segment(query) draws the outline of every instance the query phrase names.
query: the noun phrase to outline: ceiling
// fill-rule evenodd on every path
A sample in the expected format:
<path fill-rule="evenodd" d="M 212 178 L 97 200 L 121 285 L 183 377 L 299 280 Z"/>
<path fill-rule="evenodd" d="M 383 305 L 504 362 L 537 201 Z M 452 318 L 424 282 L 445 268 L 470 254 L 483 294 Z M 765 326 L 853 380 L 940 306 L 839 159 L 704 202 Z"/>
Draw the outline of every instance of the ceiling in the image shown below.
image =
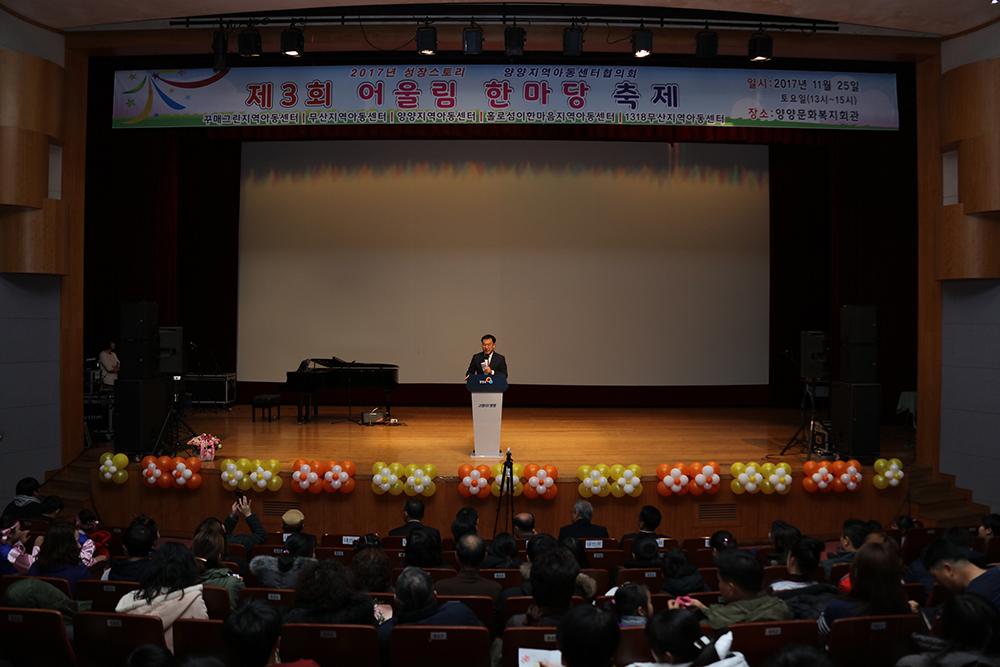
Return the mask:
<path fill-rule="evenodd" d="M 745 0 L 737 5 L 719 0 L 598 0 L 603 4 L 727 11 L 833 21 L 882 29 L 913 31 L 935 35 L 952 35 L 981 26 L 1000 17 L 1000 4 L 992 4 L 988 0 Z M 22 16 L 49 27 L 62 30 L 194 16 L 255 12 L 270 10 L 295 10 L 318 7 L 398 4 L 412 4 L 405 1 L 389 3 L 372 0 L 352 0 L 345 2 L 302 0 L 0 0 L 0 5 Z M 589 0 L 575 0 L 585 4 Z"/>

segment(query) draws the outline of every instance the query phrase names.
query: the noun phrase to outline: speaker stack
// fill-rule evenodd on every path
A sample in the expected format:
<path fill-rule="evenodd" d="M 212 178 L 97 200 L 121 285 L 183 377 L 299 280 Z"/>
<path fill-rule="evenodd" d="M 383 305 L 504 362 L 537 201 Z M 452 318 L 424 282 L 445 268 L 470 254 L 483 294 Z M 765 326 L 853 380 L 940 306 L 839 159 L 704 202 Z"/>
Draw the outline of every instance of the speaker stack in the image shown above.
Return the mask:
<path fill-rule="evenodd" d="M 880 453 L 880 431 L 881 385 L 877 383 L 877 312 L 874 306 L 844 305 L 841 309 L 840 381 L 832 383 L 831 404 L 832 441 L 835 448 L 843 455 L 853 458 L 877 458 Z"/>
<path fill-rule="evenodd" d="M 121 308 L 120 334 L 118 352 L 121 369 L 115 385 L 115 426 L 116 450 L 121 451 L 141 452 L 152 450 L 166 414 L 166 385 L 159 373 L 158 305 L 153 302 L 123 302 Z"/>

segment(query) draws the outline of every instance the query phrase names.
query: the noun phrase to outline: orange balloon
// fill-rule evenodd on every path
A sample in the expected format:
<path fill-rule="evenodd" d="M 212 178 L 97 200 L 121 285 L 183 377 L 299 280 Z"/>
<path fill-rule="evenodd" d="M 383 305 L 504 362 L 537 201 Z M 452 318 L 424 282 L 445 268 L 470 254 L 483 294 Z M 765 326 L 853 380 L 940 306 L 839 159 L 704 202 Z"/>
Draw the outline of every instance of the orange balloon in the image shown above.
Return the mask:
<path fill-rule="evenodd" d="M 711 494 L 715 494 L 719 492 L 721 484 L 717 484 L 710 487 L 710 488 L 706 490 L 706 493 Z"/>
<path fill-rule="evenodd" d="M 836 478 L 833 482 L 832 486 L 834 491 L 839 492 L 843 492 L 847 490 L 847 485 L 838 478 Z"/>
<path fill-rule="evenodd" d="M 470 497 L 472 494 L 470 488 L 460 483 L 458 487 L 459 493 L 464 497 Z M 525 492 L 527 492 L 528 486 L 525 487 Z"/>
<path fill-rule="evenodd" d="M 543 497 L 547 499 L 551 499 L 555 498 L 558 492 L 558 486 L 554 484 L 550 487 L 549 487 L 543 495 Z"/>
<path fill-rule="evenodd" d="M 292 489 L 296 493 L 304 493 L 305 491 L 299 484 L 293 480 L 291 484 Z"/>
<path fill-rule="evenodd" d="M 824 493 L 832 492 L 834 489 L 834 487 L 832 483 L 828 483 L 825 488 L 823 487 L 819 487 L 819 490 Z"/>
<path fill-rule="evenodd" d="M 323 483 L 318 481 L 309 485 L 308 491 L 313 494 L 320 494 L 323 490 Z"/>
<path fill-rule="evenodd" d="M 318 482 L 319 485 L 322 486 L 323 491 L 330 493 L 334 493 L 338 490 L 333 487 L 332 483 L 324 480 L 320 483 Z"/>
<path fill-rule="evenodd" d="M 169 457 L 165 456 L 161 456 L 157 461 L 157 465 L 161 470 L 165 471 L 170 470 L 172 461 Z"/>
<path fill-rule="evenodd" d="M 859 473 L 862 469 L 860 462 L 854 459 L 852 459 L 847 462 L 848 467 L 854 467 Z"/>
<path fill-rule="evenodd" d="M 715 474 L 721 474 L 721 468 L 717 462 L 713 461 L 710 461 L 704 464 L 703 468 L 709 466 L 713 468 Z"/>
<path fill-rule="evenodd" d="M 481 477 L 485 479 L 489 479 L 492 475 L 490 467 L 484 464 L 483 464 L 476 467 L 475 469 L 480 473 Z"/>
<path fill-rule="evenodd" d="M 657 477 L 661 480 L 668 475 L 671 468 L 672 467 L 668 464 L 665 463 L 658 466 L 656 472 Z"/>
<path fill-rule="evenodd" d="M 802 486 L 806 491 L 811 493 L 817 491 L 818 487 L 817 483 L 812 480 L 811 477 L 804 477 L 802 481 Z"/>
<path fill-rule="evenodd" d="M 198 473 L 202 466 L 202 462 L 196 457 L 190 457 L 185 460 L 185 465 L 194 473 Z"/>
<path fill-rule="evenodd" d="M 688 471 L 688 475 L 692 478 L 696 476 L 702 472 L 703 468 L 702 463 L 694 462 L 689 466 Z"/>
<path fill-rule="evenodd" d="M 471 472 L 474 468 L 469 464 L 465 464 L 460 466 L 458 470 L 458 478 L 463 479 L 468 476 L 469 476 Z"/>
<path fill-rule="evenodd" d="M 161 488 L 165 489 L 169 487 L 174 484 L 175 479 L 171 474 L 163 473 L 157 480 L 157 485 Z"/>
<path fill-rule="evenodd" d="M 536 464 L 532 463 L 524 466 L 524 478 L 529 479 L 534 476 L 535 476 L 540 467 Z M 525 486 L 525 490 L 529 487 Z M 534 497 L 533 495 L 528 497 Z"/>
<path fill-rule="evenodd" d="M 318 476 L 323 476 L 327 469 L 322 461 L 316 460 L 310 463 L 311 472 L 315 472 Z"/>
<path fill-rule="evenodd" d="M 810 477 L 818 471 L 821 465 L 816 461 L 807 461 L 803 467 L 803 471 L 806 477 Z"/>
<path fill-rule="evenodd" d="M 529 485 L 523 485 L 523 495 L 530 499 L 532 499 L 538 496 L 537 490 Z"/>
<path fill-rule="evenodd" d="M 846 462 L 842 461 L 837 461 L 832 464 L 831 469 L 833 473 L 838 477 L 846 472 L 848 466 Z"/>
<path fill-rule="evenodd" d="M 202 477 L 199 473 L 195 472 L 192 476 L 187 482 L 186 486 L 191 489 L 196 489 L 201 486 L 202 482 Z"/>
<path fill-rule="evenodd" d="M 671 489 L 664 484 L 662 480 L 657 484 L 657 490 L 660 495 L 666 497 L 672 495 Z"/>
<path fill-rule="evenodd" d="M 292 471 L 299 471 L 303 465 L 307 465 L 310 463 L 304 459 L 299 459 L 294 462 L 292 467 Z"/>
<path fill-rule="evenodd" d="M 341 465 L 343 471 L 347 473 L 352 478 L 356 471 L 356 466 L 354 462 L 350 461 L 344 461 Z"/>
<path fill-rule="evenodd" d="M 693 495 L 696 496 L 700 495 L 704 492 L 704 488 L 700 486 L 692 479 L 687 486 L 688 491 Z"/>
<path fill-rule="evenodd" d="M 142 469 L 148 469 L 149 464 L 153 462 L 154 466 L 157 462 L 157 458 L 150 455 L 148 455 L 142 459 L 141 464 Z"/>
<path fill-rule="evenodd" d="M 682 475 L 687 475 L 688 468 L 685 463 L 679 462 L 674 464 L 673 468 L 676 468 L 680 470 Z"/>
<path fill-rule="evenodd" d="M 689 490 L 689 487 L 690 486 L 686 485 L 681 487 L 680 491 L 675 492 L 677 496 L 678 495 L 683 495 L 687 494 Z"/>
<path fill-rule="evenodd" d="M 342 483 L 340 490 L 343 493 L 349 493 L 353 491 L 355 487 L 356 483 L 353 477 L 350 477 L 346 482 Z"/>
<path fill-rule="evenodd" d="M 543 467 L 549 477 L 556 478 L 558 474 L 558 471 L 554 465 L 549 464 L 544 466 Z"/>

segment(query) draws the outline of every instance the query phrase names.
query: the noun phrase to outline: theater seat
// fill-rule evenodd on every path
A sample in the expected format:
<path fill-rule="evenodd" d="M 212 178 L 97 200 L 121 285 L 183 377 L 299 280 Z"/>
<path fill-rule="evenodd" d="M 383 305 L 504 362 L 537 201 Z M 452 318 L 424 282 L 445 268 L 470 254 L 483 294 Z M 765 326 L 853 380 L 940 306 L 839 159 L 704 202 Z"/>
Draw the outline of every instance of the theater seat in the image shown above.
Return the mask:
<path fill-rule="evenodd" d="M 62 592 L 71 599 L 74 597 L 69 586 L 68 580 L 58 578 L 21 575 L 4 575 L 0 577 L 0 598 L 2 598 L 7 589 L 19 580 L 29 578 L 45 582 L 53 586 Z"/>
<path fill-rule="evenodd" d="M 481 569 L 480 576 L 484 578 L 494 580 L 501 584 L 503 589 L 522 586 L 523 584 L 523 577 L 519 569 Z"/>
<path fill-rule="evenodd" d="M 618 571 L 616 582 L 619 587 L 627 582 L 633 582 L 637 584 L 645 584 L 653 594 L 661 589 L 663 582 L 663 576 L 661 568 L 626 568 Z"/>
<path fill-rule="evenodd" d="M 528 648 L 548 650 L 554 650 L 558 648 L 556 636 L 556 628 L 548 627 L 527 627 L 523 628 L 507 628 L 503 631 L 502 640 L 502 654 L 501 667 L 518 667 L 518 648 Z"/>
<path fill-rule="evenodd" d="M 504 602 L 504 615 L 503 622 L 505 626 L 507 622 L 511 617 L 520 614 L 525 614 L 534 601 L 532 596 L 514 596 L 507 598 Z M 571 602 L 571 606 L 574 607 L 584 603 L 584 599 L 580 596 L 573 596 Z"/>
<path fill-rule="evenodd" d="M 129 654 L 139 646 L 148 645 L 165 646 L 163 626 L 160 617 L 100 612 L 79 612 L 74 615 L 74 641 L 77 660 L 80 667 L 106 667 L 112 665 L 124 665 Z"/>
<path fill-rule="evenodd" d="M 808 620 L 795 620 L 791 621 L 769 621 L 731 624 L 728 629 L 733 632 L 733 650 L 741 652 L 751 667 L 760 667 L 769 656 L 782 647 L 788 644 L 805 644 L 815 646 L 818 642 L 818 625 L 816 621 Z"/>
<path fill-rule="evenodd" d="M 174 654 L 178 657 L 195 654 L 208 654 L 217 656 L 228 664 L 236 664 L 222 638 L 222 628 L 224 621 L 212 619 L 177 619 L 173 625 L 173 632 Z"/>
<path fill-rule="evenodd" d="M 224 620 L 232 610 L 229 593 L 224 587 L 204 586 L 202 592 L 202 596 L 204 600 L 208 613 L 210 619 Z"/>
<path fill-rule="evenodd" d="M 244 588 L 239 593 L 238 598 L 240 605 L 252 599 L 259 600 L 278 607 L 290 607 L 294 606 L 295 591 L 291 589 L 257 588 Z"/>
<path fill-rule="evenodd" d="M 303 659 L 312 659 L 322 667 L 339 667 L 345 665 L 353 667 L 379 667 L 380 661 L 377 629 L 373 626 L 293 623 L 283 625 L 280 653 L 283 662 L 292 662 Z"/>
<path fill-rule="evenodd" d="M 615 654 L 614 665 L 624 666 L 637 662 L 652 662 L 653 658 L 645 634 L 645 627 L 639 626 L 620 628 L 621 636 L 619 646 Z"/>
<path fill-rule="evenodd" d="M 16 665 L 25 664 L 33 664 L 57 667 L 75 667 L 77 664 L 74 651 L 69 641 L 62 616 L 58 611 L 34 609 L 27 609 L 3 607 L 0 611 L 0 637 L 4 638 L 2 652 L 2 658 Z"/>
<path fill-rule="evenodd" d="M 92 603 L 91 611 L 106 612 L 114 612 L 120 599 L 128 593 L 138 589 L 138 583 L 118 581 L 84 580 L 80 580 L 77 585 L 77 599 L 83 601 L 89 599 Z"/>
<path fill-rule="evenodd" d="M 491 636 L 495 636 L 496 620 L 496 609 L 493 599 L 488 596 L 466 595 L 437 595 L 438 602 L 442 603 L 451 601 L 463 603 L 471 609 L 479 620 L 491 631 Z"/>
<path fill-rule="evenodd" d="M 837 664 L 853 667 L 876 667 L 884 665 L 894 665 L 901 656 L 919 652 L 911 634 L 920 631 L 920 617 L 915 614 L 863 617 L 835 620 L 831 626 L 828 642 L 828 652 Z"/>
<path fill-rule="evenodd" d="M 436 667 L 490 667 L 490 632 L 484 627 L 412 625 L 394 626 L 390 636 L 390 667 L 414 667 L 414 656 L 426 657 L 426 664 L 432 664 Z"/>

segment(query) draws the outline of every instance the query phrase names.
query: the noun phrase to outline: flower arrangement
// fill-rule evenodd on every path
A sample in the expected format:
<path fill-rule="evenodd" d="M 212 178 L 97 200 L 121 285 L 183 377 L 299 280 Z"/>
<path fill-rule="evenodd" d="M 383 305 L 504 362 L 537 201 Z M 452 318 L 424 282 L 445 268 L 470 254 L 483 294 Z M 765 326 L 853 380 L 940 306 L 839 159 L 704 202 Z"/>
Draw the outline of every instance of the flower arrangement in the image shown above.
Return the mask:
<path fill-rule="evenodd" d="M 190 439 L 187 444 L 194 447 L 197 447 L 199 452 L 198 457 L 201 461 L 211 461 L 215 459 L 216 450 L 222 448 L 220 439 L 210 434 L 204 433 Z"/>

